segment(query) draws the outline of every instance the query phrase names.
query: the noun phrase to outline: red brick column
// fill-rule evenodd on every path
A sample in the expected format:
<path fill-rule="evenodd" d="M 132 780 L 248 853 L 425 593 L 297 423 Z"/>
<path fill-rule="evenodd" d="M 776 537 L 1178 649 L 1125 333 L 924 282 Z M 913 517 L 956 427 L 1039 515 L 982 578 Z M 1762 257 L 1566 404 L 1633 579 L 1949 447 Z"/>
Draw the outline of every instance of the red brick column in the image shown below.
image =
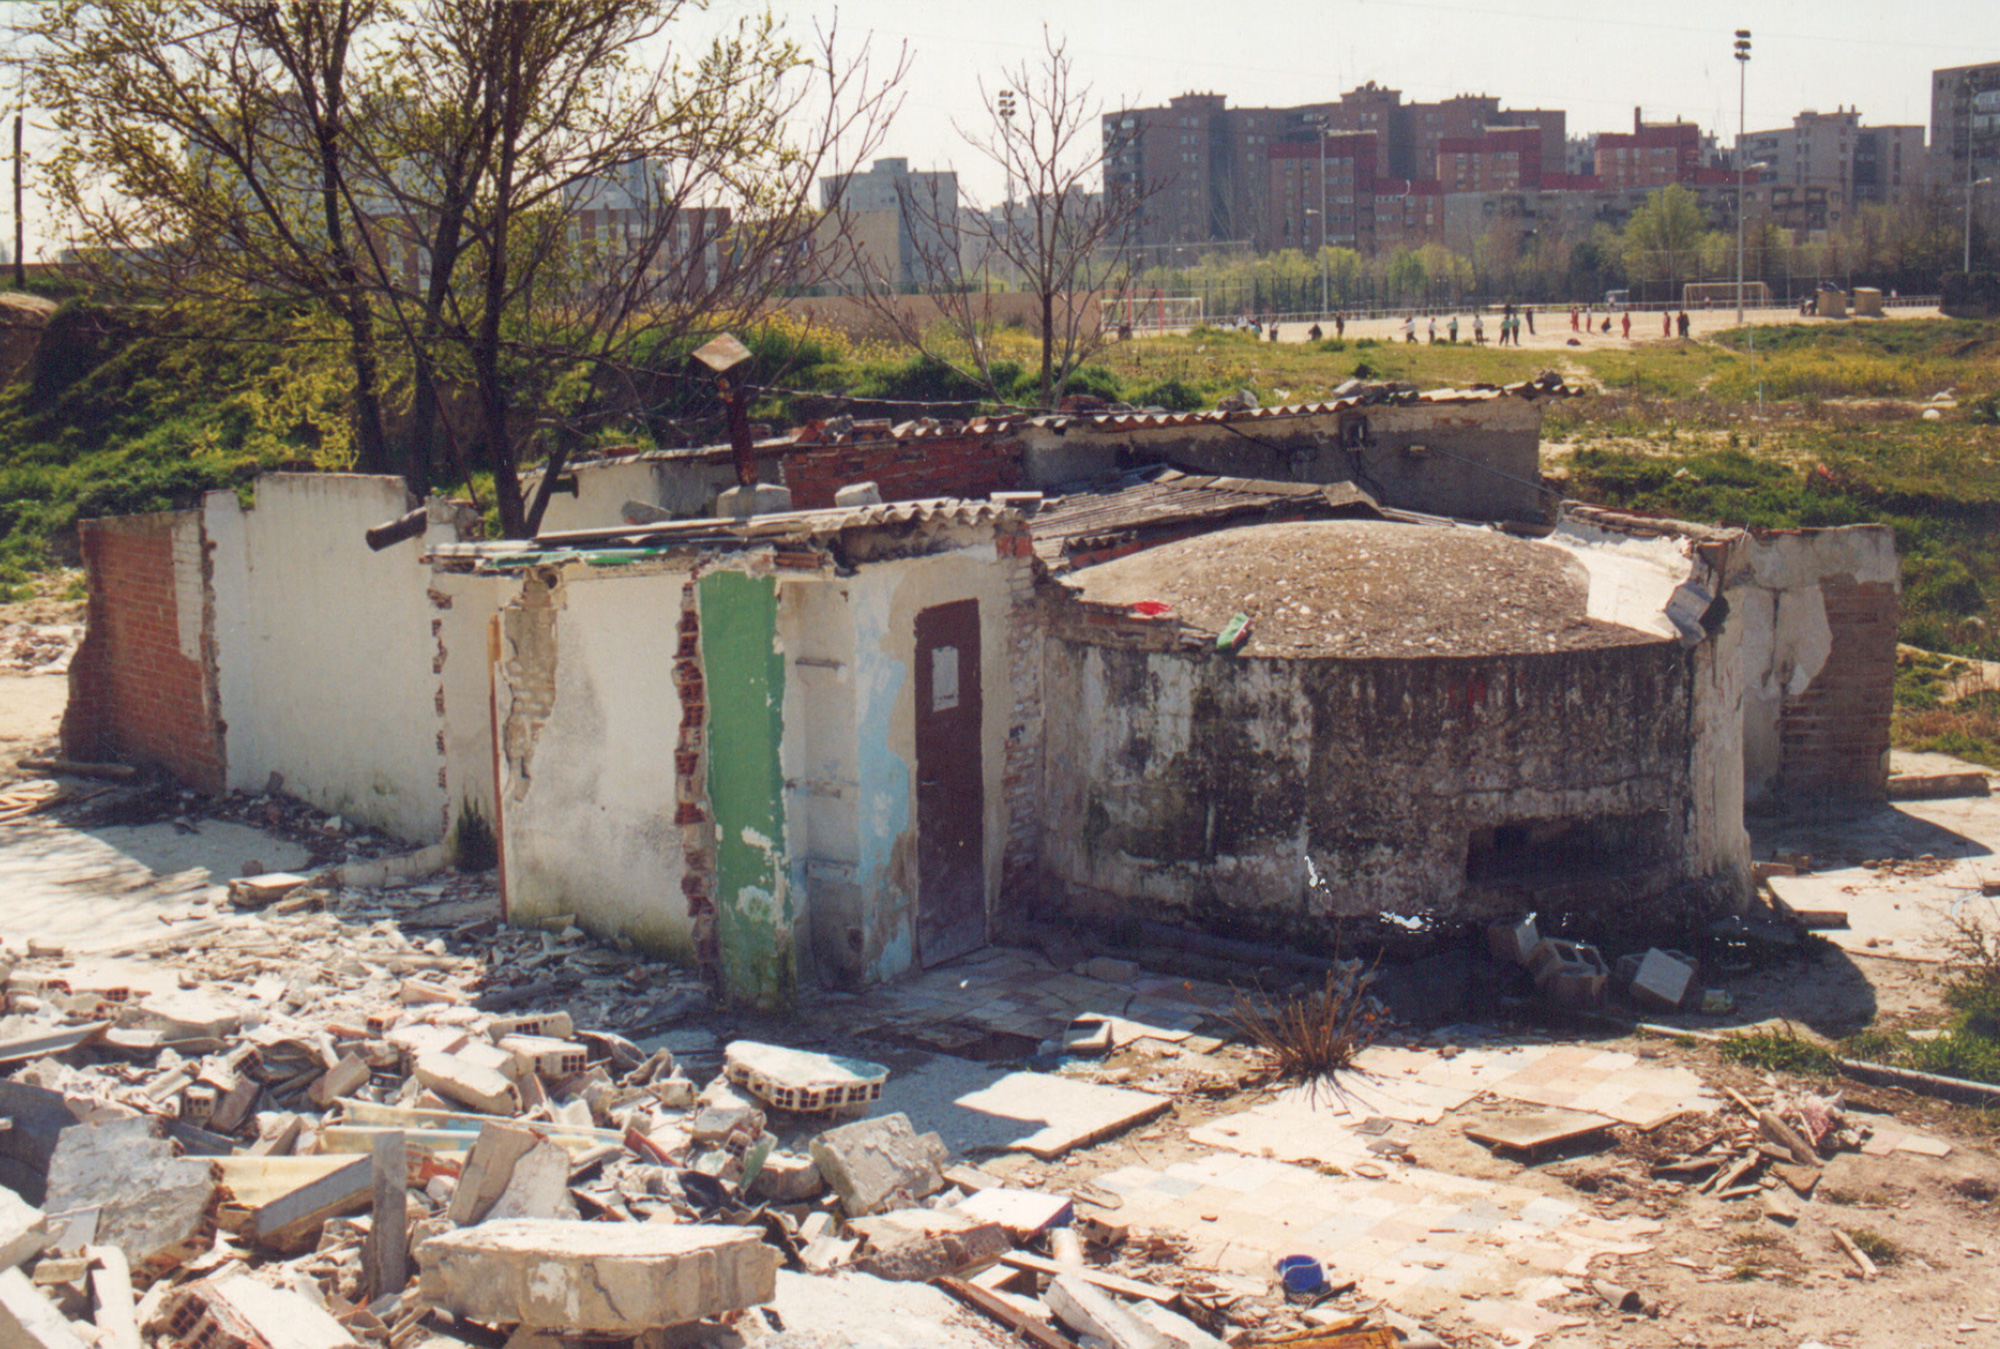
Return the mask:
<path fill-rule="evenodd" d="M 1821 583 L 1832 647 L 1822 669 L 1803 693 L 1785 698 L 1781 710 L 1782 763 L 1778 781 L 1778 792 L 1796 806 L 1819 801 L 1883 801 L 1887 795 L 1887 758 L 1893 702 L 1899 598 L 1894 586 L 1884 583 L 1860 583 L 1828 579 Z"/>
<path fill-rule="evenodd" d="M 212 668 L 206 660 L 183 652 L 174 549 L 175 527 L 189 517 L 177 512 L 81 522 L 80 539 L 89 588 L 87 635 L 72 666 L 69 704 L 61 731 L 65 754 L 81 760 L 110 760 L 159 766 L 196 790 L 220 793 L 225 783 L 223 747 Z M 206 647 L 207 614 L 191 615 Z"/>

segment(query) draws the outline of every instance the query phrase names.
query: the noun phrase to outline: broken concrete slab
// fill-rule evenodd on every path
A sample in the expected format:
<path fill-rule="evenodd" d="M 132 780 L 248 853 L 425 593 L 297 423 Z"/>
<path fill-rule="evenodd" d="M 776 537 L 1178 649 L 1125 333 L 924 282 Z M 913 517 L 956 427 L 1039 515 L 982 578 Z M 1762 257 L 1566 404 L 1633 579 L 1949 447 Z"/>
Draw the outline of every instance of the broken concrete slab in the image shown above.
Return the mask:
<path fill-rule="evenodd" d="M 0 1273 L 0 1344 L 9 1349 L 87 1349 L 89 1342 L 33 1284 L 20 1270 L 10 1268 Z"/>
<path fill-rule="evenodd" d="M 851 1218 L 875 1213 L 892 1204 L 912 1202 L 944 1188 L 941 1149 L 927 1136 L 918 1136 L 906 1115 L 895 1114 L 863 1120 L 823 1132 L 813 1140 L 809 1148 L 822 1176 L 834 1190 Z"/>
<path fill-rule="evenodd" d="M 173 992 L 149 997 L 129 1007 L 118 1019 L 121 1027 L 159 1030 L 166 1041 L 224 1039 L 237 1033 L 242 1027 L 242 1013 L 218 1000 L 187 992 Z"/>
<path fill-rule="evenodd" d="M 172 1290 L 161 1304 L 159 1314 L 173 1343 L 183 1345 L 266 1345 L 284 1349 L 358 1349 L 358 1342 L 324 1308 L 302 1293 L 275 1287 L 242 1273 L 215 1280 L 196 1280 Z"/>
<path fill-rule="evenodd" d="M 769 1308 L 789 1327 L 798 1327 L 815 1337 L 807 1342 L 838 1346 L 847 1349 L 992 1349 L 994 1337 L 982 1327 L 966 1324 L 964 1311 L 945 1293 L 925 1284 L 892 1282 L 846 1269 L 829 1275 L 809 1275 L 780 1270 Z"/>
<path fill-rule="evenodd" d="M 999 1223 L 1019 1243 L 1048 1229 L 1069 1222 L 1074 1205 L 1067 1195 L 1001 1187 L 989 1187 L 981 1190 L 954 1204 L 954 1210 L 976 1220 Z"/>
<path fill-rule="evenodd" d="M 51 1225 L 42 1211 L 27 1203 L 10 1190 L 0 1188 L 0 1267 L 15 1268 L 41 1254 L 52 1241 Z"/>
<path fill-rule="evenodd" d="M 158 1273 L 206 1249 L 212 1239 L 219 1182 L 215 1167 L 204 1159 L 176 1156 L 172 1144 L 154 1135 L 154 1120 L 142 1116 L 95 1125 L 77 1125 L 63 1132 L 51 1159 L 44 1211 L 52 1216 L 96 1209 L 95 1244 L 118 1246 L 135 1267 Z"/>
<path fill-rule="evenodd" d="M 440 1095 L 467 1107 L 487 1114 L 511 1117 L 519 1113 L 523 1104 L 516 1084 L 500 1069 L 473 1062 L 457 1053 L 429 1050 L 416 1055 L 413 1072 L 417 1080 Z"/>
<path fill-rule="evenodd" d="M 791 1049 L 761 1042 L 738 1040 L 726 1045 L 724 1072 L 729 1082 L 775 1108 L 795 1112 L 817 1112 L 864 1107 L 879 1099 L 889 1071 L 881 1065 L 859 1059 Z"/>
<path fill-rule="evenodd" d="M 1133 1317 L 1161 1336 L 1172 1349 L 1228 1349 L 1226 1342 L 1209 1333 L 1191 1320 L 1168 1307 L 1150 1300 L 1138 1300 L 1125 1308 Z"/>
<path fill-rule="evenodd" d="M 1582 1140 L 1612 1127 L 1616 1122 L 1607 1116 L 1561 1109 L 1513 1110 L 1491 1115 L 1465 1125 L 1463 1131 L 1466 1137 L 1491 1146 L 1534 1154 L 1544 1149 Z"/>
<path fill-rule="evenodd" d="M 456 1226 L 470 1226 L 481 1222 L 506 1189 L 518 1160 L 539 1145 L 540 1137 L 534 1130 L 522 1126 L 490 1122 L 483 1126 L 464 1163 L 446 1215 Z"/>
<path fill-rule="evenodd" d="M 570 1156 L 564 1148 L 554 1142 L 542 1141 L 515 1160 L 505 1188 L 484 1216 L 485 1221 L 501 1221 L 515 1219 L 573 1219 L 577 1217 L 576 1205 L 569 1194 Z"/>
<path fill-rule="evenodd" d="M 553 1220 L 496 1221 L 431 1237 L 416 1246 L 423 1297 L 454 1314 L 501 1324 L 519 1323 L 538 1329 L 585 1334 L 633 1334 L 741 1310 L 771 1299 L 781 1254 L 761 1240 L 761 1230 L 692 1223 L 605 1223 Z"/>
<path fill-rule="evenodd" d="M 918 1126 L 938 1132 L 953 1155 L 1019 1150 L 1045 1158 L 1106 1138 L 1170 1110 L 1170 1098 L 1053 1074 L 1026 1072 L 1009 1073 L 965 1060 L 939 1055 L 911 1070 L 901 1071 L 886 1084 L 881 1108 L 906 1113 Z"/>
<path fill-rule="evenodd" d="M 1043 1300 L 1063 1324 L 1080 1335 L 1101 1343 L 1109 1349 L 1168 1349 L 1169 1339 L 1135 1316 L 1107 1293 L 1071 1273 L 1057 1277 L 1043 1294 Z"/>
<path fill-rule="evenodd" d="M 948 1210 L 905 1209 L 851 1221 L 848 1228 L 866 1239 L 867 1249 L 855 1266 L 864 1272 L 893 1281 L 926 1282 L 934 1278 L 955 1275 L 993 1260 L 1013 1246 L 1013 1240 L 1000 1224 L 982 1221 Z"/>
<path fill-rule="evenodd" d="M 751 1198 L 784 1204 L 809 1202 L 825 1192 L 827 1187 L 816 1163 L 810 1156 L 775 1150 L 766 1157 L 763 1165 L 749 1187 Z"/>

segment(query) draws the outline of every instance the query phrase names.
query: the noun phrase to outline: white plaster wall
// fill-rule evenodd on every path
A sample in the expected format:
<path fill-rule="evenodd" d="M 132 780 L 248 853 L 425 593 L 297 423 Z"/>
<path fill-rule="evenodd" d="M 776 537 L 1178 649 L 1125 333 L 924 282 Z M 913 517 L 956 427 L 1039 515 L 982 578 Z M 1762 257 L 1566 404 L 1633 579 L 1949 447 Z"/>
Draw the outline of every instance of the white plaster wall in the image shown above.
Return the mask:
<path fill-rule="evenodd" d="M 1585 612 L 1588 617 L 1667 637 L 1679 636 L 1664 610 L 1676 587 L 1690 576 L 1693 566 L 1687 541 L 1677 538 L 1644 538 L 1614 534 L 1565 520 L 1541 545 L 1558 548 L 1581 561 L 1591 577 Z"/>
<path fill-rule="evenodd" d="M 802 978 L 807 972 L 806 954 L 810 952 L 810 972 L 826 983 L 845 984 L 860 981 L 864 970 L 865 928 L 858 881 L 861 844 L 858 822 L 860 750 L 856 732 L 855 645 L 848 581 L 780 575 L 778 638 L 786 663 L 782 764 L 785 781 L 791 891 L 799 899 L 798 927 L 809 935 L 801 950 Z"/>
<path fill-rule="evenodd" d="M 431 570 L 419 560 L 424 544 L 411 540 L 376 554 L 363 541 L 366 528 L 403 515 L 411 506 L 401 479 L 336 474 L 276 474 L 258 480 L 254 509 L 243 511 L 231 492 L 210 493 L 204 503 L 204 524 L 213 555 L 218 680 L 230 788 L 261 791 L 273 772 L 282 773 L 287 791 L 324 809 L 415 842 L 436 842 L 443 828 L 441 722 L 428 590 Z"/>
<path fill-rule="evenodd" d="M 1010 669 L 1012 594 L 995 545 L 988 543 L 924 557 L 865 564 L 851 581 L 855 650 L 854 678 L 857 739 L 859 857 L 856 864 L 859 899 L 870 928 L 864 943 L 864 982 L 893 978 L 917 962 L 914 921 L 917 883 L 917 781 L 914 736 L 915 615 L 924 608 L 971 597 L 979 602 L 981 652 L 983 829 L 989 915 L 998 894 L 1007 833 L 1004 785 L 1006 728 L 1013 711 Z"/>
<path fill-rule="evenodd" d="M 554 698 L 548 714 L 522 754 L 502 757 L 501 804 L 509 919 L 521 923 L 572 913 L 580 925 L 601 935 L 624 934 L 657 954 L 692 960 L 691 926 L 680 882 L 685 869 L 676 809 L 674 756 L 682 713 L 673 673 L 685 569 L 597 570 L 572 565 L 553 593 Z M 520 689 L 502 687 L 502 718 L 514 716 Z M 517 653 L 502 649 L 503 663 Z"/>
<path fill-rule="evenodd" d="M 554 532 L 618 526 L 623 524 L 622 507 L 627 500 L 654 501 L 655 476 L 651 462 L 634 459 L 628 461 L 580 466 L 574 472 L 579 495 L 556 494 L 551 497 L 542 522 L 542 532 Z"/>

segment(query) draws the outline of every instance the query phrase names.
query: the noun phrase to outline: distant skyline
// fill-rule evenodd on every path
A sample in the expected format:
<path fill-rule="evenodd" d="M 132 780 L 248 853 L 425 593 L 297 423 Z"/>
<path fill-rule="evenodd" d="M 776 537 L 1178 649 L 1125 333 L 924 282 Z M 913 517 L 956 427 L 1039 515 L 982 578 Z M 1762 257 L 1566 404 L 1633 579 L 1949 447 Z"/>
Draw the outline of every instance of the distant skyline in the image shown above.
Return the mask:
<path fill-rule="evenodd" d="M 951 0 L 946 5 L 897 0 L 841 0 L 837 7 L 793 2 L 776 9 L 797 36 L 837 16 L 843 47 L 872 32 L 878 67 L 906 40 L 913 58 L 902 110 L 878 155 L 908 158 L 914 168 L 955 168 L 970 191 L 990 205 L 1004 191 L 998 176 L 974 161 L 951 128 L 984 120 L 978 84 L 999 88 L 1005 72 L 1039 56 L 1042 24 L 1067 39 L 1076 70 L 1106 107 L 1155 106 L 1190 90 L 1225 94 L 1231 106 L 1284 106 L 1331 98 L 1368 80 L 1402 91 L 1406 101 L 1434 101 L 1462 93 L 1493 95 L 1506 107 L 1563 109 L 1570 134 L 1630 130 L 1635 105 L 1648 120 L 1688 119 L 1732 146 L 1738 131 L 1738 64 L 1730 53 L 1736 28 L 1754 33 L 1746 96 L 1749 130 L 1788 126 L 1799 111 L 1858 107 L 1865 125 L 1929 125 L 1930 72 L 1937 68 L 2000 61 L 2000 4 L 1915 0 L 1893 5 L 1827 0 L 1745 3 L 1687 0 L 1648 8 L 1557 0 L 1275 0 L 1228 9 L 1209 0 Z M 752 0 L 715 0 L 688 28 L 762 11 Z"/>

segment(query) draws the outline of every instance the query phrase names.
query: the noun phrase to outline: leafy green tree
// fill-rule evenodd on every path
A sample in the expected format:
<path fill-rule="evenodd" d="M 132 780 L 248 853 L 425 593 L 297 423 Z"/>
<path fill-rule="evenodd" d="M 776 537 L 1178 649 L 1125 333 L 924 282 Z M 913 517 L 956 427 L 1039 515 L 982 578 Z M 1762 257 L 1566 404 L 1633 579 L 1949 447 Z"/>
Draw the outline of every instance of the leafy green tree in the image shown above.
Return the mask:
<path fill-rule="evenodd" d="M 463 481 L 491 475 L 501 527 L 512 537 L 533 533 L 567 453 L 611 418 L 642 418 L 660 383 L 659 359 L 753 315 L 775 288 L 808 267 L 809 190 L 840 150 L 863 157 L 875 148 L 901 67 L 875 82 L 864 59 L 839 58 L 831 31 L 811 51 L 788 39 L 770 18 L 752 18 L 690 51 L 674 43 L 681 0 L 223 0 L 156 5 L 137 0 L 43 3 L 25 28 L 31 85 L 64 138 L 51 186 L 106 294 L 216 308 L 262 296 L 290 296 L 340 316 L 352 371 L 362 468 L 403 471 L 419 491 L 434 481 L 433 439 L 441 436 Z M 544 459 L 542 494 L 528 500 L 519 465 Z M 392 397 L 415 403 L 394 446 L 387 411 Z"/>
<path fill-rule="evenodd" d="M 1695 194 L 1678 183 L 1652 192 L 1628 222 L 1623 235 L 1622 255 L 1626 277 L 1635 284 L 1664 283 L 1668 299 L 1680 294 L 1682 284 L 1699 276 L 1703 241 L 1709 229 Z"/>

